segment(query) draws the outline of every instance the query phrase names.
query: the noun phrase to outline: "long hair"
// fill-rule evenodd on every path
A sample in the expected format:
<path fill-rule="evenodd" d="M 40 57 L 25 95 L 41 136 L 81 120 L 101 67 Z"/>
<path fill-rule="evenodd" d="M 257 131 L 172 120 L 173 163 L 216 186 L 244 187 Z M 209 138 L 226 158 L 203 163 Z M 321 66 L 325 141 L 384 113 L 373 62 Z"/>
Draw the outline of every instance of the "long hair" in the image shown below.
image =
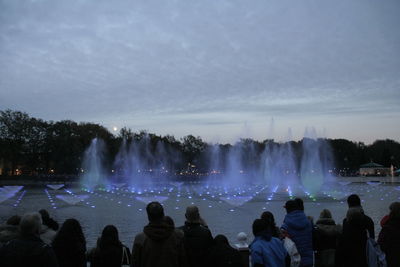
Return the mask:
<path fill-rule="evenodd" d="M 55 237 L 53 243 L 52 242 L 53 247 L 67 247 L 76 246 L 76 244 L 81 244 L 86 250 L 86 241 L 80 223 L 75 219 L 67 219 L 63 224 L 58 232 Z"/>
<path fill-rule="evenodd" d="M 103 229 L 102 234 L 99 240 L 99 244 L 98 245 L 100 249 L 106 249 L 113 246 L 121 246 L 121 243 L 119 239 L 118 232 L 117 228 L 113 225 L 108 225 Z"/>

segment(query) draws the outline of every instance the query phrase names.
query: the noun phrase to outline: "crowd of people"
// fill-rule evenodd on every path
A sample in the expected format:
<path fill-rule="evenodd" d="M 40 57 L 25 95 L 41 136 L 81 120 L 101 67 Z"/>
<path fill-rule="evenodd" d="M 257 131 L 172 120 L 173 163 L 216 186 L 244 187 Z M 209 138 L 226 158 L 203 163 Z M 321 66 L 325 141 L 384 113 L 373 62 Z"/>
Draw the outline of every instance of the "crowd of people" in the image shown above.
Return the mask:
<path fill-rule="evenodd" d="M 246 233 L 238 233 L 238 244 L 231 246 L 226 236 L 220 234 L 213 237 L 207 223 L 201 216 L 197 206 L 190 206 L 186 208 L 184 225 L 176 228 L 172 218 L 165 215 L 163 206 L 157 202 L 152 202 L 147 205 L 146 210 L 149 223 L 143 227 L 143 231 L 135 236 L 131 250 L 119 240 L 118 229 L 112 225 L 105 226 L 94 248 L 88 249 L 80 222 L 75 219 L 67 219 L 61 226 L 52 218 L 46 210 L 26 214 L 21 217 L 17 215 L 10 217 L 4 225 L 0 226 L 0 265 L 6 267 L 16 266 L 65 267 L 78 267 L 82 266 L 103 267 L 131 266 L 136 267 L 218 267 L 244 267 L 248 266 L 259 267 L 265 266 L 278 267 L 306 267 L 310 266 L 323 267 L 367 267 L 370 263 L 368 257 L 368 239 L 375 239 L 374 221 L 365 214 L 358 195 L 350 195 L 347 200 L 349 208 L 342 224 L 337 224 L 333 219 L 330 211 L 324 208 L 315 223 L 311 217 L 305 215 L 303 201 L 299 198 L 285 202 L 286 215 L 281 226 L 277 226 L 273 214 L 267 210 L 252 222 L 253 241 L 248 245 Z M 381 220 L 382 228 L 376 240 L 384 254 L 388 267 L 400 267 L 400 202 L 394 202 L 389 207 L 390 213 Z"/>

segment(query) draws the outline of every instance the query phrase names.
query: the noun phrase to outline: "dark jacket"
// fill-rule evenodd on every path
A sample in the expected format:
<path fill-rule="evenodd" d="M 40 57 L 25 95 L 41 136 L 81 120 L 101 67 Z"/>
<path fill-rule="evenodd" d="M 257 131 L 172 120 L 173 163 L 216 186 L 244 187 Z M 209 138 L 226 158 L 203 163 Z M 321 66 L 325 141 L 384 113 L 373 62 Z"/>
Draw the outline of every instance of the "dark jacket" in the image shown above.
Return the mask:
<path fill-rule="evenodd" d="M 369 236 L 374 239 L 375 239 L 374 223 L 372 219 L 369 216 L 365 215 L 363 210 L 362 207 L 359 207 L 359 208 L 362 213 L 364 217 L 363 219 L 363 223 L 364 227 L 368 230 Z M 347 219 L 345 218 L 343 221 L 343 228 L 346 223 L 347 223 Z"/>
<path fill-rule="evenodd" d="M 208 260 L 209 262 L 204 266 L 215 267 L 244 267 L 244 266 L 240 252 L 236 249 L 227 244 L 216 244 L 218 245 L 214 245 L 210 251 Z"/>
<path fill-rule="evenodd" d="M 131 254 L 128 248 L 122 244 L 117 244 L 109 246 L 106 248 L 100 248 L 98 239 L 97 247 L 91 250 L 88 254 L 88 258 L 91 267 L 121 267 L 122 264 L 130 264 Z"/>
<path fill-rule="evenodd" d="M 301 256 L 301 261 L 300 266 L 313 266 L 313 255 L 312 232 L 312 225 L 309 219 L 305 216 L 304 211 L 296 210 L 291 212 L 286 215 L 283 223 L 282 228 L 288 232 L 289 236 L 293 241 L 296 245 L 297 249 Z"/>
<path fill-rule="evenodd" d="M 367 230 L 367 225 L 365 224 L 365 220 L 361 217 L 359 221 L 351 222 L 344 221 L 343 230 L 342 234 L 339 239 L 339 243 L 336 252 L 336 267 L 367 267 L 366 252 Z"/>
<path fill-rule="evenodd" d="M 55 231 L 57 231 L 59 228 L 59 224 L 53 219 L 49 217 L 45 217 L 43 218 L 42 216 L 43 221 L 43 225 L 45 225 L 51 229 Z"/>
<path fill-rule="evenodd" d="M 175 229 L 171 226 L 163 222 L 159 223 L 150 223 L 144 227 L 144 231 L 135 237 L 132 252 L 131 266 L 138 267 L 177 267 L 186 266 L 185 252 L 183 242 L 183 232 L 179 230 Z"/>
<path fill-rule="evenodd" d="M 58 261 L 60 267 L 86 267 L 86 243 L 77 242 L 71 243 L 67 242 L 63 242 L 53 242 L 52 245 Z"/>
<path fill-rule="evenodd" d="M 0 263 L 2 267 L 27 267 L 25 266 L 34 267 L 58 267 L 57 260 L 53 250 L 50 246 L 46 244 L 38 237 L 33 235 L 26 237 L 20 237 L 9 242 L 3 246 L 0 250 Z"/>
<path fill-rule="evenodd" d="M 335 253 L 339 240 L 342 231 L 341 226 L 335 224 L 335 220 L 328 218 L 318 219 L 315 226 L 313 239 L 314 241 L 314 250 L 316 251 L 315 258 L 315 267 L 335 266 Z"/>
<path fill-rule="evenodd" d="M 19 235 L 18 226 L 12 225 L 3 225 L 1 226 L 0 227 L 0 243 L 4 244 L 10 241 L 19 237 Z"/>
<path fill-rule="evenodd" d="M 385 223 L 379 235 L 378 242 L 381 248 L 385 253 L 388 267 L 396 267 L 400 266 L 400 220 L 390 219 Z"/>
<path fill-rule="evenodd" d="M 213 243 L 213 238 L 209 229 L 199 223 L 193 223 L 185 222 L 185 225 L 179 228 L 184 232 L 184 245 L 189 266 L 192 267 L 201 267 L 205 266 L 205 261 L 209 255 L 209 251 L 212 247 Z"/>

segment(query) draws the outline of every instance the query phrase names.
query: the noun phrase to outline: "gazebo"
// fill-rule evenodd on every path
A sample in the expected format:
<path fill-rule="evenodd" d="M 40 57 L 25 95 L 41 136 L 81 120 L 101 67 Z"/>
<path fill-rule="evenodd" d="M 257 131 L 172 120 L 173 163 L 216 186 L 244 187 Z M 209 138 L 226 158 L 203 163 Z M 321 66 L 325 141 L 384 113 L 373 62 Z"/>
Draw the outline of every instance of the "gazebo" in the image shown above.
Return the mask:
<path fill-rule="evenodd" d="M 365 176 L 383 176 L 390 175 L 390 168 L 384 166 L 377 163 L 371 162 L 369 163 L 367 163 L 360 166 L 360 175 Z"/>

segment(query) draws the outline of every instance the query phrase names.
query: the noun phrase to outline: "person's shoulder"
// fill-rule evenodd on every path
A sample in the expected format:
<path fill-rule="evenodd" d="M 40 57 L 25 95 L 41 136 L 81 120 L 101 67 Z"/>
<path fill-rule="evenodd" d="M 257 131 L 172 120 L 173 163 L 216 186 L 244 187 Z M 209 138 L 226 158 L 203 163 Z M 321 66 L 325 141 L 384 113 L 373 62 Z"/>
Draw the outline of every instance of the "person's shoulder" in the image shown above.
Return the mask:
<path fill-rule="evenodd" d="M 184 236 L 184 232 L 183 230 L 179 228 L 175 228 L 174 231 L 175 236 L 179 238 L 183 238 Z"/>
<path fill-rule="evenodd" d="M 365 214 L 364 213 L 364 217 L 369 224 L 374 224 L 373 220 L 372 219 L 372 218 Z"/>
<path fill-rule="evenodd" d="M 143 232 L 141 232 L 137 234 L 136 235 L 134 239 L 134 244 L 143 244 L 146 238 L 146 234 Z"/>

